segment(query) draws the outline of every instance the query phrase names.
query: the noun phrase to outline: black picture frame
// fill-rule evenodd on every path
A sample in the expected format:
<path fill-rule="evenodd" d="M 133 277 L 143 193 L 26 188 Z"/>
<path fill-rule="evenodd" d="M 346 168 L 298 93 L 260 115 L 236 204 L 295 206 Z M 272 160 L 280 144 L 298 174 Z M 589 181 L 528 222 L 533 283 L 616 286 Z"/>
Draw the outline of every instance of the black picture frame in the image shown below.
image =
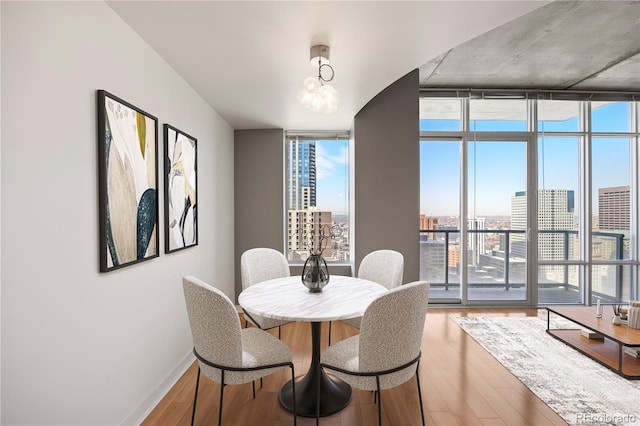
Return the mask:
<path fill-rule="evenodd" d="M 198 245 L 197 184 L 197 139 L 169 124 L 164 124 L 164 172 L 165 190 L 164 194 L 165 240 L 165 253 L 171 253 Z"/>
<path fill-rule="evenodd" d="M 104 90 L 97 90 L 98 173 L 99 213 L 99 263 L 101 272 L 107 272 L 154 258 L 159 256 L 158 217 L 158 122 L 157 118 L 139 108 Z"/>

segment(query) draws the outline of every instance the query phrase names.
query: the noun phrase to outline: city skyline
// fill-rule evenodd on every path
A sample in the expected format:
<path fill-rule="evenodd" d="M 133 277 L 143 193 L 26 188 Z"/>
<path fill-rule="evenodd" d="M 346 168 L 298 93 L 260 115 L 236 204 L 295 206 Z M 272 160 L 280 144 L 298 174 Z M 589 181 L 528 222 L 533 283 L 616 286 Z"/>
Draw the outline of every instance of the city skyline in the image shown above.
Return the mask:
<path fill-rule="evenodd" d="M 288 228 L 287 235 L 287 258 L 292 261 L 305 260 L 313 250 L 320 251 L 323 257 L 329 261 L 345 261 L 349 259 L 349 237 L 348 202 L 345 191 L 341 192 L 335 188 L 346 188 L 348 181 L 347 141 L 297 139 L 292 137 L 286 141 L 287 156 L 286 160 Z"/>

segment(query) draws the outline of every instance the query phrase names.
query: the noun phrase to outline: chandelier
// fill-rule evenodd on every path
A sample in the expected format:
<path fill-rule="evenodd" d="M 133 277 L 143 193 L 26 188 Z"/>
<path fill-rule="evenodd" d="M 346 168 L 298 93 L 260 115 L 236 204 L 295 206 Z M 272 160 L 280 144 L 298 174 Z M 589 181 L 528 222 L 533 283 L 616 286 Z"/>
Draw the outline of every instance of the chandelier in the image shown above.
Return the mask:
<path fill-rule="evenodd" d="M 325 45 L 313 45 L 310 50 L 310 60 L 312 65 L 318 64 L 318 77 L 312 76 L 305 79 L 303 83 L 303 90 L 298 93 L 298 100 L 307 108 L 317 112 L 331 113 L 337 109 L 338 99 L 338 93 L 332 85 L 326 84 L 334 79 L 334 71 L 329 62 L 329 54 L 330 48 Z"/>

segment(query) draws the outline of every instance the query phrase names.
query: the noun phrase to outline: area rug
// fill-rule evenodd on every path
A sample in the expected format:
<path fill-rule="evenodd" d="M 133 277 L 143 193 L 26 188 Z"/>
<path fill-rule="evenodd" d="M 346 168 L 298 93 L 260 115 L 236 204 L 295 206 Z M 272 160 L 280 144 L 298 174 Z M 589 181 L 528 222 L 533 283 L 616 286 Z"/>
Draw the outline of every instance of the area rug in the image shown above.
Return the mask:
<path fill-rule="evenodd" d="M 640 425 L 640 380 L 627 380 L 568 346 L 546 334 L 546 310 L 544 316 L 534 317 L 459 317 L 454 319 L 458 325 L 568 423 L 572 425 Z M 575 324 L 571 323 L 571 327 L 566 327 L 567 321 L 561 318 L 554 319 L 552 315 L 552 328 L 578 328 Z"/>

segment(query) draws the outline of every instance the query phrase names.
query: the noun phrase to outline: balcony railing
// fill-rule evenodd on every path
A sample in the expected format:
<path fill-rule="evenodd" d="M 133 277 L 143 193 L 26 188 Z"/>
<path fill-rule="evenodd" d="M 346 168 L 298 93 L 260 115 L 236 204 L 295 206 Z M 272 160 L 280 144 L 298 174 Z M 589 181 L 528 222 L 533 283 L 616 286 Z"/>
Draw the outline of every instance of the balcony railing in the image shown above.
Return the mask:
<path fill-rule="evenodd" d="M 484 229 L 482 230 L 468 230 L 467 248 L 468 252 L 467 261 L 470 271 L 468 275 L 469 287 L 486 287 L 495 288 L 499 286 L 507 290 L 511 288 L 525 286 L 526 266 L 526 230 Z M 448 291 L 450 287 L 460 287 L 460 282 L 452 282 L 451 277 L 460 276 L 460 256 L 452 252 L 452 242 L 459 241 L 460 229 L 420 229 L 421 262 L 425 263 L 422 269 L 428 276 L 421 275 L 421 279 L 428 279 L 433 287 L 440 287 Z M 566 289 L 579 290 L 578 279 L 574 284 L 570 278 L 570 268 L 577 264 L 568 263 L 573 260 L 571 247 L 577 247 L 578 230 L 538 230 L 539 234 L 554 234 L 562 236 L 560 240 L 554 242 L 554 249 L 550 252 L 539 246 L 540 259 L 539 265 L 562 269 L 562 276 L 551 281 L 539 280 L 538 288 L 556 288 L 562 286 Z M 624 260 L 624 234 L 598 231 L 593 231 L 591 235 L 612 241 L 606 246 L 613 250 L 606 260 Z M 601 293 L 594 291 L 594 295 L 607 299 L 619 300 L 623 295 L 623 265 L 611 265 L 615 270 L 615 294 Z M 489 234 L 496 235 L 491 246 L 479 246 Z M 487 277 L 486 272 L 480 279 L 477 272 L 485 272 L 491 270 L 494 277 Z M 438 268 L 437 272 L 428 273 L 434 266 Z M 573 237 L 575 244 L 571 245 Z M 500 244 L 495 247 L 496 241 Z"/>

